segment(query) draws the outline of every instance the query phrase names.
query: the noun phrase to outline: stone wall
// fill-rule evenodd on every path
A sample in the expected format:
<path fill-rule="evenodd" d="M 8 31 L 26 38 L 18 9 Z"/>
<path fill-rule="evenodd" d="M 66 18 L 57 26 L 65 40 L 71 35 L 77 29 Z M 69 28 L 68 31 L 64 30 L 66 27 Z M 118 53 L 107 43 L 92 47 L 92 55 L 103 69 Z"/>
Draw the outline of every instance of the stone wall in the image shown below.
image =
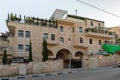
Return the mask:
<path fill-rule="evenodd" d="M 13 64 L 11 65 L 0 65 L 0 76 L 13 76 L 19 74 L 19 65 L 17 64 Z"/>
<path fill-rule="evenodd" d="M 63 60 L 60 60 L 56 61 L 48 61 L 44 63 L 43 64 L 43 72 L 53 72 L 63 70 Z"/>
<path fill-rule="evenodd" d="M 115 64 L 119 63 L 117 62 L 120 61 L 120 55 L 114 54 L 115 55 L 108 56 L 98 55 L 97 63 L 98 67 L 101 66 L 107 66 Z M 101 57 L 100 58 L 100 56 L 101 56 Z"/>
<path fill-rule="evenodd" d="M 26 68 L 26 74 L 33 74 L 31 73 L 35 74 L 38 74 L 48 72 L 54 72 L 63 70 L 63 60 L 49 60 L 51 61 L 41 62 L 30 62 L 29 64 L 25 64 Z M 18 75 L 19 74 L 19 70 L 21 66 L 22 65 L 24 64 L 12 64 L 10 65 L 0 65 L 0 76 L 11 76 Z"/>
<path fill-rule="evenodd" d="M 120 55 L 115 54 L 113 55 L 108 56 L 100 55 L 94 55 L 89 57 L 89 63 L 88 67 L 91 68 L 99 67 L 112 65 L 115 64 L 119 63 L 117 62 L 120 61 Z"/>

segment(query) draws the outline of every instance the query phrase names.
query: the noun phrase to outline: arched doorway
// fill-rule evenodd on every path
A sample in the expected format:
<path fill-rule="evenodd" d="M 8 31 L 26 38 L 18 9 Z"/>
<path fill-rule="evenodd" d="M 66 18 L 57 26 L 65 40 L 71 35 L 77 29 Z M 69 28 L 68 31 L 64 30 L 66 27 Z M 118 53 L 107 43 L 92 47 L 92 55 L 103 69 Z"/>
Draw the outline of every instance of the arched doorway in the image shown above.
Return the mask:
<path fill-rule="evenodd" d="M 56 58 L 59 59 L 63 59 L 64 61 L 64 68 L 66 68 L 71 67 L 71 63 L 72 55 L 70 51 L 66 49 L 62 49 L 58 51 L 56 55 Z"/>
<path fill-rule="evenodd" d="M 53 59 L 54 54 L 53 53 L 52 51 L 48 49 L 48 58 L 49 60 Z"/>
<path fill-rule="evenodd" d="M 73 67 L 76 68 L 81 68 L 82 66 L 82 61 L 83 53 L 79 51 L 75 53 L 75 58 L 72 62 Z"/>

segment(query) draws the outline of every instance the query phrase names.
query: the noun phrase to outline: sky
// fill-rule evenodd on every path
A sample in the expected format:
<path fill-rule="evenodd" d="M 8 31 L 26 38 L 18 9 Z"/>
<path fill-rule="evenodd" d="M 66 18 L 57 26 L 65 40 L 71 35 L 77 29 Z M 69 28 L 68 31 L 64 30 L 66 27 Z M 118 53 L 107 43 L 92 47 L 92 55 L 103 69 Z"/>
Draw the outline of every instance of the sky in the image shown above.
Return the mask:
<path fill-rule="evenodd" d="M 66 10 L 68 11 L 68 14 L 75 14 L 75 10 L 77 10 L 77 15 L 80 16 L 86 17 L 99 20 L 104 21 L 105 21 L 105 26 L 107 27 L 120 26 L 120 17 L 116 17 L 112 15 L 108 14 L 94 8 L 79 2 L 75 0 L 0 0 L 0 32 L 4 32 L 8 31 L 6 32 L 10 31 L 7 29 L 6 22 L 5 22 L 7 18 L 8 13 L 13 13 L 19 15 L 21 14 L 22 16 L 26 15 L 27 16 L 43 18 L 45 19 L 46 17 L 48 20 L 56 8 Z M 119 6 L 120 0 L 80 0 L 82 1 L 95 6 L 99 8 L 104 9 L 106 11 L 110 12 L 119 16 L 120 16 L 120 4 Z"/>

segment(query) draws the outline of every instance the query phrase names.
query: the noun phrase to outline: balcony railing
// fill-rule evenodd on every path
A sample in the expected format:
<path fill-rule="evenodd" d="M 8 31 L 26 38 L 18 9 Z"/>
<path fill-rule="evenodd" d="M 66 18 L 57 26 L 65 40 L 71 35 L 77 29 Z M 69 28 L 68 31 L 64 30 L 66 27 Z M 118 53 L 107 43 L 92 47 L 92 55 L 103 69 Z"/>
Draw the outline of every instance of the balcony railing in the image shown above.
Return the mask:
<path fill-rule="evenodd" d="M 96 36 L 101 37 L 103 37 L 106 38 L 104 37 L 109 38 L 114 38 L 115 36 L 116 35 L 112 32 L 106 30 L 102 30 L 91 28 L 87 28 L 85 29 L 86 35 L 87 36 L 94 36 L 98 37 Z"/>
<path fill-rule="evenodd" d="M 35 25 L 39 25 L 53 28 L 57 28 L 58 27 L 57 20 L 51 20 L 43 19 L 32 17 L 26 17 L 25 15 L 23 20 L 22 21 L 21 16 L 20 14 L 18 18 L 16 14 L 15 15 L 11 13 L 10 16 L 8 13 L 8 17 L 7 22 L 12 21 L 13 21 L 26 24 Z"/>

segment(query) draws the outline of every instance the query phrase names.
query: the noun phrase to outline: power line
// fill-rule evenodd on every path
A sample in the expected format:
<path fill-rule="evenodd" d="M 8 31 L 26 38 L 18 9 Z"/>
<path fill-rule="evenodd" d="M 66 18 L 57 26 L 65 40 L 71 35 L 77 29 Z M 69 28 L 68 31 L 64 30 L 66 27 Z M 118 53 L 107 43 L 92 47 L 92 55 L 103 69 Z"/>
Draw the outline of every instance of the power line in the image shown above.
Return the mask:
<path fill-rule="evenodd" d="M 119 17 L 120 19 L 120 16 L 117 15 L 110 12 L 109 12 L 97 7 L 87 3 L 79 0 L 75 0 L 79 2 L 87 5 L 94 8 L 106 13 L 107 13 L 116 17 Z"/>

